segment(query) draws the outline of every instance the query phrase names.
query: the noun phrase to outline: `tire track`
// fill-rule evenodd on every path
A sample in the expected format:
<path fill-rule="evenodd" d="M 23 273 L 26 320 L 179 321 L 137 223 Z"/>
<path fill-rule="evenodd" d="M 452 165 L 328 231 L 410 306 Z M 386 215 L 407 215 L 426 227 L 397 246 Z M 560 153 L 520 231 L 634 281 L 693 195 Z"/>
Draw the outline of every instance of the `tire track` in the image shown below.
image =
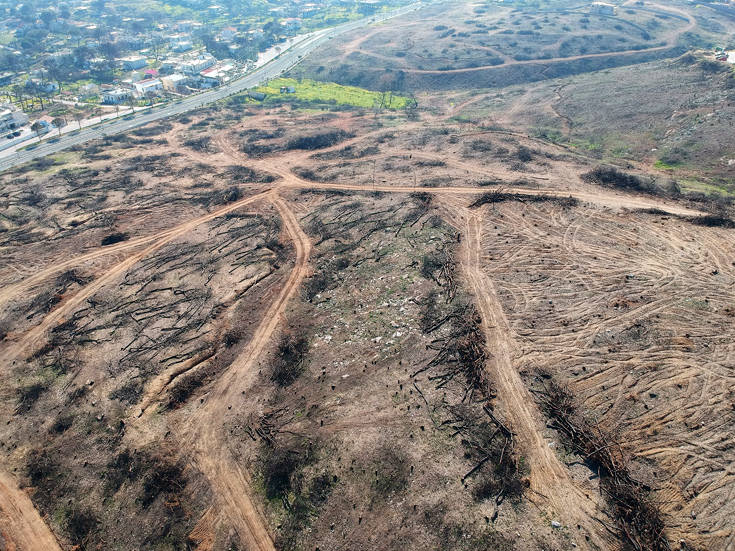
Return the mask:
<path fill-rule="evenodd" d="M 252 500 L 252 489 L 248 475 L 238 464 L 228 448 L 226 438 L 222 431 L 222 420 L 226 417 L 229 404 L 246 389 L 250 388 L 257 376 L 256 362 L 262 357 L 279 325 L 288 303 L 297 291 L 308 271 L 308 262 L 311 250 L 311 242 L 299 225 L 295 216 L 283 200 L 274 193 L 267 197 L 280 214 L 285 232 L 294 244 L 296 257 L 294 267 L 281 291 L 268 308 L 248 345 L 220 379 L 208 396 L 204 409 L 189 430 L 188 438 L 194 446 L 195 463 L 208 479 L 212 485 L 220 505 L 220 512 L 225 514 L 247 548 L 251 550 L 275 551 L 273 541 L 266 527 L 265 521 Z"/>
<path fill-rule="evenodd" d="M 16 549 L 22 551 L 62 551 L 53 534 L 38 513 L 27 494 L 20 489 L 10 475 L 0 471 L 0 536 L 10 541 L 5 549 L 11 550 Z"/>
<path fill-rule="evenodd" d="M 0 289 L 0 307 L 2 307 L 15 296 L 55 274 L 78 265 L 87 261 L 92 260 L 124 251 L 144 245 L 153 241 L 164 237 L 173 230 L 168 231 L 154 235 L 137 238 L 117 244 L 99 248 L 93 251 L 53 265 L 43 269 L 20 281 Z"/>
<path fill-rule="evenodd" d="M 582 201 L 616 209 L 625 208 L 629 209 L 664 208 L 671 214 L 686 216 L 701 216 L 702 212 L 675 205 L 633 196 L 620 196 L 611 194 L 551 189 L 534 189 L 508 187 L 504 188 L 504 192 L 525 196 L 532 196 L 545 195 L 551 198 L 560 197 L 564 198 L 571 197 Z M 421 187 L 401 185 L 391 186 L 370 186 L 308 182 L 289 173 L 279 174 L 285 177 L 284 186 L 288 186 L 314 190 L 328 190 L 395 193 L 408 193 L 419 192 L 440 195 L 480 195 L 486 192 L 482 188 L 457 186 L 453 187 Z"/>
<path fill-rule="evenodd" d="M 569 526 L 582 525 L 593 544 L 606 549 L 608 544 L 591 521 L 599 516 L 599 509 L 596 503 L 573 483 L 566 469 L 559 460 L 554 449 L 549 447 L 541 432 L 541 416 L 535 407 L 533 399 L 513 364 L 513 358 L 517 350 L 509 325 L 496 294 L 493 283 L 483 272 L 481 258 L 481 220 L 473 213 L 460 213 L 451 208 L 456 219 L 463 220 L 465 238 L 461 258 L 465 278 L 480 312 L 488 350 L 492 354 L 487 367 L 497 387 L 499 396 L 505 405 L 504 411 L 518 440 L 519 447 L 529 462 L 531 471 L 531 490 L 546 497 L 548 505 L 554 513 L 564 518 Z"/>
<path fill-rule="evenodd" d="M 29 350 L 53 325 L 114 279 L 128 270 L 141 259 L 155 252 L 175 239 L 182 236 L 197 227 L 218 217 L 265 198 L 269 192 L 264 192 L 235 202 L 223 208 L 183 224 L 168 232 L 164 232 L 164 237 L 155 242 L 143 250 L 130 256 L 110 269 L 81 290 L 62 305 L 52 311 L 35 327 L 24 334 L 19 341 L 10 345 L 0 356 L 0 364 L 4 365 L 6 369 L 25 352 Z M 58 267 L 52 267 L 46 271 L 52 273 L 58 271 Z"/>

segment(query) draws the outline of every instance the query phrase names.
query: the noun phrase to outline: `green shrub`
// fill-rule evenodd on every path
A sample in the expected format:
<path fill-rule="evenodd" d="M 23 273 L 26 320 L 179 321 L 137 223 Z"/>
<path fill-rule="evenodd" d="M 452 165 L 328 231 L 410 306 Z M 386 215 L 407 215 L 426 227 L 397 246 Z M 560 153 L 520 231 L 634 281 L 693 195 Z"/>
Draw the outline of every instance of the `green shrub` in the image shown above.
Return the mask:
<path fill-rule="evenodd" d="M 304 362 L 309 349 L 308 340 L 302 335 L 295 335 L 291 333 L 287 333 L 282 338 L 278 348 L 275 363 L 271 377 L 272 380 L 282 387 L 290 386 L 303 372 L 305 367 Z"/>

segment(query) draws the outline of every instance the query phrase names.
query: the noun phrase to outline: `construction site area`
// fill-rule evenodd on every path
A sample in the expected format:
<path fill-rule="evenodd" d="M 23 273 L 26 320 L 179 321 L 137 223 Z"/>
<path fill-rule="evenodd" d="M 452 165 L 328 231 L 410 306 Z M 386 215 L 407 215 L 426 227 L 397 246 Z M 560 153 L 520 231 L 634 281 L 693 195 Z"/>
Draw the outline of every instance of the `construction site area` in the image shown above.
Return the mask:
<path fill-rule="evenodd" d="M 710 162 L 698 150 L 665 167 L 641 133 L 625 155 L 611 154 L 624 128 L 593 149 L 589 74 L 553 81 L 478 90 L 422 89 L 399 109 L 304 103 L 285 97 L 268 104 L 242 95 L 27 163 L 0 174 L 0 549 L 321 550 L 735 550 L 735 225 L 726 158 L 735 152 L 720 143 L 720 162 Z M 688 55 L 610 71 L 680 72 L 680 97 L 704 83 L 731 99 L 725 74 Z M 672 11 L 676 31 L 651 37 L 667 44 L 696 21 L 683 7 Z M 700 104 L 677 119 L 651 114 L 651 126 L 707 117 Z M 702 133 L 724 132 L 730 111 L 720 111 Z M 659 7 L 627 14 L 638 26 L 655 17 Z M 349 51 L 362 51 L 349 35 L 340 42 Z M 400 20 L 376 28 L 385 33 L 406 24 Z M 639 92 L 651 106 L 656 94 Z"/>

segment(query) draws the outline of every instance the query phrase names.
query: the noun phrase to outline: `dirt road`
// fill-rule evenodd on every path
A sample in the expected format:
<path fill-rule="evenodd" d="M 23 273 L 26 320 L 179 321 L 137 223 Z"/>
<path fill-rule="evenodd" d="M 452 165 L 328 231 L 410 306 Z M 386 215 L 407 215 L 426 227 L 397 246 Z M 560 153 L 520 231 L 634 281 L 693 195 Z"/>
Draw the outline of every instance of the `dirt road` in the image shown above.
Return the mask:
<path fill-rule="evenodd" d="M 285 284 L 267 310 L 248 345 L 230 366 L 207 397 L 203 410 L 191 428 L 188 436 L 195 448 L 195 460 L 198 467 L 207 477 L 215 490 L 221 514 L 225 514 L 248 550 L 275 551 L 274 545 L 263 518 L 253 502 L 249 477 L 233 457 L 228 447 L 226 438 L 222 431 L 223 419 L 227 417 L 228 406 L 250 388 L 257 375 L 257 364 L 271 343 L 289 301 L 298 290 L 301 283 L 308 272 L 308 262 L 311 250 L 311 242 L 300 227 L 296 218 L 284 201 L 274 193 L 267 197 L 279 212 L 285 232 L 295 247 L 295 264 Z"/>
<path fill-rule="evenodd" d="M 0 362 L 7 366 L 38 342 L 48 329 L 117 277 L 125 272 L 143 258 L 155 252 L 176 238 L 213 219 L 268 197 L 279 210 L 291 214 L 280 199 L 275 199 L 266 192 L 236 202 L 188 222 L 159 235 L 159 239 L 150 246 L 118 263 L 62 305 L 47 315 L 40 324 L 23 335 L 18 341 L 7 346 L 0 356 Z M 0 504 L 9 503 L 7 521 L 9 536 L 21 542 L 37 541 L 40 545 L 19 545 L 19 549 L 58 549 L 58 545 L 42 545 L 40 540 L 29 539 L 35 534 L 41 539 L 45 534 L 53 537 L 27 497 L 19 491 L 13 492 L 13 486 L 0 478 Z M 257 546 L 252 549 L 274 549 L 264 524 L 258 517 L 246 490 L 248 486 L 244 473 L 236 465 L 219 476 L 236 483 L 225 487 L 231 491 L 222 494 L 246 521 L 248 528 L 241 536 L 248 542 L 248 535 Z M 287 298 L 291 296 L 301 280 L 310 248 L 308 240 L 298 226 L 294 230 L 295 216 L 284 216 L 284 223 L 288 233 L 297 239 L 297 269 L 300 265 L 302 271 L 295 269 L 289 281 L 296 277 L 300 278 L 292 284 Z M 221 473 L 226 466 L 214 461 L 215 473 Z M 47 274 L 59 271 L 58 265 L 44 270 Z M 268 321 L 278 320 L 278 315 L 265 317 Z M 216 446 L 208 450 L 222 451 Z M 270 333 L 261 339 L 267 340 Z M 303 266 L 298 263 L 301 258 Z"/>
<path fill-rule="evenodd" d="M 529 196 L 545 195 L 549 197 L 570 197 L 601 206 L 616 209 L 624 208 L 631 209 L 637 209 L 660 208 L 671 214 L 686 216 L 700 216 L 702 212 L 654 199 L 649 199 L 632 195 L 608 193 L 603 191 L 597 192 L 588 192 L 542 189 L 535 189 L 507 187 L 503 188 L 503 192 Z M 476 187 L 442 187 L 392 186 L 367 186 L 308 182 L 295 177 L 289 179 L 284 185 L 308 189 L 333 190 L 396 193 L 409 193 L 418 192 L 436 195 L 459 196 L 479 195 L 487 191 Z"/>
<path fill-rule="evenodd" d="M 503 56 L 505 62 L 500 65 L 486 65 L 454 69 L 418 69 L 401 66 L 400 70 L 405 73 L 422 74 L 444 74 L 467 73 L 504 68 L 519 65 L 546 65 L 555 63 L 591 59 L 607 57 L 618 57 L 662 51 L 674 46 L 682 35 L 692 30 L 696 25 L 696 20 L 692 15 L 683 10 L 658 4 L 650 4 L 661 13 L 672 12 L 677 14 L 681 17 L 686 18 L 688 22 L 686 26 L 671 33 L 667 36 L 664 45 L 651 48 L 604 52 L 593 54 L 584 54 L 573 56 L 542 59 L 516 60 Z M 363 55 L 384 61 L 401 63 L 401 59 L 394 56 L 383 55 L 358 48 L 353 50 Z"/>
<path fill-rule="evenodd" d="M 435 70 L 415 69 L 407 68 L 401 70 L 407 73 L 422 74 L 449 74 L 475 72 L 502 68 L 519 65 L 546 65 L 555 63 L 607 57 L 620 57 L 632 55 L 649 53 L 666 50 L 672 46 L 667 45 L 645 49 L 598 53 L 556 58 L 527 60 L 508 63 L 501 65 L 489 65 L 465 68 L 441 70 Z M 375 55 L 369 52 L 361 52 L 371 57 L 375 57 Z"/>
<path fill-rule="evenodd" d="M 7 474 L 0 471 L 0 534 L 5 541 L 6 550 L 31 551 L 60 551 L 61 549 L 52 533 L 36 511 L 28 495 L 19 489 L 13 478 Z"/>
<path fill-rule="evenodd" d="M 208 396 L 195 422 L 183 428 L 184 435 L 193 447 L 195 462 L 210 481 L 217 497 L 216 513 L 235 528 L 243 543 L 251 549 L 273 550 L 273 541 L 253 500 L 249 477 L 232 455 L 222 430 L 229 406 L 251 386 L 258 372 L 257 365 L 270 344 L 289 301 L 297 291 L 307 272 L 311 243 L 287 205 L 274 191 L 268 191 L 233 203 L 153 236 L 140 237 L 129 242 L 102 248 L 48 267 L 0 293 L 0 303 L 58 272 L 100 256 L 137 249 L 133 254 L 113 266 L 47 315 L 40 324 L 14 340 L 6 341 L 0 360 L 6 368 L 40 342 L 46 332 L 89 298 L 144 258 L 204 223 L 258 201 L 269 200 L 281 215 L 284 231 L 295 245 L 295 266 L 271 303 L 248 345 L 224 373 Z M 424 192 L 436 195 L 452 205 L 453 218 L 464 222 L 460 229 L 468 235 L 464 245 L 463 263 L 468 283 L 476 297 L 493 359 L 488 365 L 508 408 L 521 448 L 531 464 L 534 495 L 543 495 L 550 510 L 570 525 L 582 524 L 594 543 L 606 547 L 591 521 L 597 514 L 596 504 L 575 486 L 567 471 L 544 440 L 540 416 L 513 363 L 515 344 L 491 282 L 481 265 L 480 218 L 466 207 L 466 199 L 487 191 L 477 187 L 368 186 L 318 183 L 304 180 L 292 173 L 288 163 L 308 155 L 299 153 L 251 162 L 252 166 L 266 170 L 282 178 L 275 188 L 400 193 Z M 505 192 L 527 195 L 547 194 L 551 197 L 574 197 L 580 200 L 615 209 L 663 208 L 673 214 L 692 216 L 702 213 L 656 199 L 618 193 L 608 190 L 572 191 L 553 189 L 504 188 Z M 28 499 L 22 508 L 14 504 L 14 514 L 8 514 L 9 534 L 50 534 Z M 452 163 L 455 167 L 480 172 L 476 166 L 458 161 Z M 238 151 L 224 147 L 225 153 L 234 157 Z M 34 533 L 23 526 L 36 526 Z M 0 498 L 7 491 L 0 489 Z"/>
<path fill-rule="evenodd" d="M 35 272 L 31 275 L 14 284 L 8 285 L 0 289 L 0 307 L 4 306 L 10 299 L 27 289 L 53 275 L 76 266 L 85 262 L 106 256 L 126 251 L 146 244 L 157 239 L 163 238 L 173 230 L 169 230 L 165 232 L 138 238 L 108 246 L 98 248 L 88 253 L 58 263 Z"/>
<path fill-rule="evenodd" d="M 268 192 L 264 192 L 232 203 L 222 208 L 187 222 L 159 235 L 159 239 L 150 246 L 115 265 L 60 306 L 48 314 L 41 323 L 21 336 L 16 342 L 10 342 L 0 356 L 0 365 L 4 365 L 6 370 L 12 362 L 31 349 L 45 333 L 49 329 L 58 322 L 68 313 L 72 311 L 114 279 L 123 274 L 143 258 L 153 253 L 177 238 L 203 224 L 249 204 L 259 201 L 265 198 Z M 58 265 L 44 270 L 47 275 L 59 271 Z M 15 293 L 26 286 L 25 281 L 16 286 Z M 69 261 L 61 263 L 68 267 Z"/>
<path fill-rule="evenodd" d="M 488 350 L 490 354 L 487 366 L 500 398 L 521 452 L 530 465 L 532 498 L 545 495 L 545 504 L 554 518 L 562 519 L 567 526 L 582 526 L 590 540 L 600 548 L 607 548 L 610 543 L 605 541 L 593 519 L 600 516 L 599 505 L 574 484 L 566 467 L 562 465 L 554 450 L 544 438 L 542 416 L 535 406 L 534 400 L 518 373 L 513 361 L 517 351 L 510 327 L 498 299 L 492 281 L 482 270 L 482 225 L 478 215 L 465 209 L 460 210 L 455 207 L 449 210 L 455 223 L 462 219 L 464 239 L 460 256 L 465 277 L 481 316 Z"/>

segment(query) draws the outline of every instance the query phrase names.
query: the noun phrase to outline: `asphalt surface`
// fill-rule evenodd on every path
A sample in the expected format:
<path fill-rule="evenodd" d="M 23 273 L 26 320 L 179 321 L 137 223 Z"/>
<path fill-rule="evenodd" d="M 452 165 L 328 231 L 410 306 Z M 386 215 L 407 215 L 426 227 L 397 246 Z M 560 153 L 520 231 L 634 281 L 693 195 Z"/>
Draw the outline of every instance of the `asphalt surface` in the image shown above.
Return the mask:
<path fill-rule="evenodd" d="M 148 123 L 187 112 L 257 86 L 267 80 L 277 77 L 294 66 L 315 49 L 334 37 L 349 31 L 353 30 L 416 10 L 423 4 L 418 2 L 389 12 L 342 24 L 335 27 L 318 31 L 308 38 L 296 44 L 267 64 L 243 77 L 223 86 L 161 106 L 157 106 L 131 116 L 127 116 L 69 133 L 0 159 L 0 172 L 22 164 L 104 136 L 117 134 Z"/>

